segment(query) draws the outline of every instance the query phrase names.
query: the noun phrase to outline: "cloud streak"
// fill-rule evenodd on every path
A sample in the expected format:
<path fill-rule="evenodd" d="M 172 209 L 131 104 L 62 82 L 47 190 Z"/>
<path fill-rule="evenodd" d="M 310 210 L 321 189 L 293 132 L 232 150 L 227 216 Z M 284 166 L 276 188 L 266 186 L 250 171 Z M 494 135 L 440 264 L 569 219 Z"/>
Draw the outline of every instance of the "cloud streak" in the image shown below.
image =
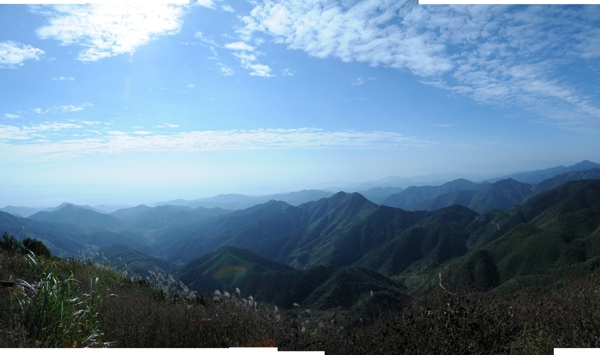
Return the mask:
<path fill-rule="evenodd" d="M 81 156 L 87 154 L 116 154 L 128 152 L 194 152 L 299 149 L 396 149 L 410 147 L 427 148 L 438 143 L 393 132 L 375 131 L 369 132 L 347 131 L 329 131 L 313 128 L 203 131 L 180 132 L 171 134 L 157 134 L 147 131 L 126 132 L 110 130 L 98 137 L 99 131 L 94 131 L 94 138 L 66 138 L 58 140 L 40 141 L 51 137 L 47 132 L 70 131 L 82 129 L 87 132 L 84 126 L 70 123 L 46 123 L 33 126 L 16 126 L 0 125 L 0 148 L 16 153 L 15 157 L 26 155 L 41 157 Z M 169 124 L 170 128 L 177 126 Z"/>
<path fill-rule="evenodd" d="M 82 105 L 76 106 L 72 105 L 58 106 L 54 106 L 45 110 L 43 110 L 39 108 L 32 109 L 32 111 L 38 114 L 46 114 L 48 113 L 57 114 L 69 112 L 76 112 L 84 110 L 87 106 L 88 107 L 94 106 L 90 103 L 83 103 Z"/>

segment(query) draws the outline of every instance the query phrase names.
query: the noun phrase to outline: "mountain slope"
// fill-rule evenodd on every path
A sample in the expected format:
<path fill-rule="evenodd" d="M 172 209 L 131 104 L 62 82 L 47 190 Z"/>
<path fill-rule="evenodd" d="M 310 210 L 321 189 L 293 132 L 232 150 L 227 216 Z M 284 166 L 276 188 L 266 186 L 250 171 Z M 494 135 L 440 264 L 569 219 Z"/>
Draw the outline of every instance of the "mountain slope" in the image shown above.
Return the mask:
<path fill-rule="evenodd" d="M 429 200 L 416 204 L 407 207 L 408 210 L 426 210 L 431 211 L 457 204 L 465 206 L 480 213 L 485 213 L 493 209 L 505 210 L 534 196 L 569 181 L 600 178 L 600 169 L 590 169 L 592 170 L 570 172 L 558 175 L 534 185 L 518 182 L 511 179 L 501 180 L 477 190 L 459 190 L 449 193 L 440 195 Z"/>
<path fill-rule="evenodd" d="M 369 200 L 377 204 L 381 204 L 386 198 L 394 194 L 400 193 L 403 189 L 399 187 L 391 187 L 378 187 L 363 191 L 357 191 L 362 195 Z"/>
<path fill-rule="evenodd" d="M 315 223 L 309 229 L 314 234 L 320 234 L 325 229 L 329 228 L 326 233 L 335 234 L 337 230 L 355 222 L 355 218 L 365 210 L 373 209 L 378 206 L 356 193 L 352 194 L 339 193 L 329 198 L 304 204 L 298 207 L 291 206 L 283 202 L 273 201 L 244 210 L 213 218 L 179 232 L 181 242 L 174 245 L 171 232 L 165 234 L 160 248 L 167 249 L 165 256 L 168 260 L 179 261 L 186 261 L 224 245 L 233 245 L 241 247 L 246 247 L 266 257 L 276 260 L 280 260 L 278 256 L 281 251 L 278 245 L 282 242 L 281 237 L 306 229 L 308 225 Z M 302 244 L 309 243 L 310 236 L 306 236 Z M 287 236 L 284 241 L 288 240 Z"/>
<path fill-rule="evenodd" d="M 80 207 L 70 204 L 64 204 L 61 208 L 51 212 L 41 211 L 34 214 L 29 217 L 30 219 L 42 222 L 47 222 L 62 223 L 78 225 L 83 225 L 87 227 L 93 227 L 111 230 L 116 230 L 125 228 L 126 226 L 122 221 L 112 216 L 94 211 L 90 209 Z"/>
<path fill-rule="evenodd" d="M 587 160 L 583 161 L 567 167 L 563 166 L 559 166 L 550 168 L 528 172 L 525 172 L 504 176 L 487 181 L 494 182 L 499 180 L 511 178 L 517 181 L 525 183 L 536 184 L 548 179 L 553 178 L 554 176 L 574 171 L 581 171 L 600 168 L 600 164 L 595 163 Z"/>
<path fill-rule="evenodd" d="M 439 186 L 411 186 L 396 194 L 388 196 L 382 203 L 382 205 L 405 209 L 411 209 L 411 206 L 424 202 L 441 195 L 459 190 L 476 190 L 481 188 L 488 183 L 480 184 L 463 179 L 457 179 Z"/>
<path fill-rule="evenodd" d="M 478 248 L 462 261 L 462 268 L 476 284 L 493 286 L 504 283 L 513 278 L 531 275 L 547 275 L 557 271 L 590 263 L 600 263 L 600 180 L 580 180 L 567 183 L 532 198 L 521 205 L 514 207 L 502 214 L 495 216 L 489 225 L 472 235 L 470 244 Z M 481 262 L 482 265 L 478 273 L 475 266 Z"/>
<path fill-rule="evenodd" d="M 271 200 L 282 201 L 295 206 L 308 202 L 330 197 L 334 194 L 328 191 L 316 190 L 303 190 L 289 193 L 258 196 L 248 196 L 240 194 L 223 194 L 208 198 L 202 198 L 190 201 L 180 199 L 159 203 L 162 205 L 168 204 L 173 205 L 180 205 L 195 208 L 201 207 L 209 209 L 218 208 L 232 210 L 241 210 L 265 203 Z"/>
<path fill-rule="evenodd" d="M 532 196 L 536 195 L 549 190 L 556 187 L 569 181 L 596 179 L 600 178 L 600 168 L 590 169 L 591 170 L 577 171 L 567 172 L 553 177 L 549 179 L 543 181 L 538 184 L 534 185 L 532 189 Z"/>
<path fill-rule="evenodd" d="M 9 213 L 15 216 L 20 217 L 28 217 L 42 210 L 42 208 L 20 207 L 11 206 L 7 206 L 3 208 L 0 208 L 0 211 Z"/>
<path fill-rule="evenodd" d="M 462 205 L 480 213 L 484 213 L 494 209 L 505 210 L 524 201 L 530 195 L 532 186 L 529 184 L 521 183 L 511 179 L 507 179 L 498 181 L 492 184 L 480 185 L 473 185 L 464 183 L 448 186 L 444 189 L 436 190 L 433 198 L 410 204 L 405 204 L 403 208 L 409 210 L 426 210 L 431 211 L 456 204 Z M 443 190 L 456 189 L 448 193 L 441 193 Z M 472 187 L 472 189 L 463 189 L 463 187 Z M 415 190 L 425 191 L 419 188 L 415 188 Z M 406 198 L 405 202 L 413 200 Z M 428 190 L 433 193 L 433 189 Z M 426 195 L 421 195 L 424 199 Z"/>
<path fill-rule="evenodd" d="M 248 250 L 234 247 L 226 246 L 193 260 L 175 272 L 175 276 L 195 291 L 202 293 L 219 289 L 234 294 L 236 288 L 241 289 L 241 296 L 252 295 L 256 300 L 269 302 L 284 308 L 292 308 L 294 303 L 317 309 L 327 309 L 335 307 L 350 308 L 360 306 L 360 301 L 370 297 L 371 290 L 378 300 L 387 300 L 391 302 L 397 298 L 400 292 L 393 281 L 375 271 L 358 267 L 351 267 L 339 269 L 329 266 L 319 266 L 305 270 L 295 270 L 285 265 L 261 257 Z"/>
<path fill-rule="evenodd" d="M 210 252 L 224 245 L 230 245 L 246 248 L 264 257 L 281 262 L 299 269 L 305 269 L 320 265 L 332 265 L 338 267 L 357 265 L 373 268 L 387 275 L 392 275 L 403 271 L 413 262 L 426 260 L 430 264 L 438 264 L 466 253 L 469 234 L 464 230 L 479 214 L 464 207 L 456 206 L 433 212 L 418 211 L 414 212 L 383 206 L 377 206 L 359 194 L 338 193 L 330 198 L 305 204 L 298 207 L 272 202 L 216 218 L 202 228 L 204 235 L 192 236 L 165 245 L 166 252 L 162 255 L 173 262 L 186 262 L 196 256 Z M 253 218 L 240 225 L 240 219 L 250 213 Z M 216 225 L 224 228 L 218 229 Z"/>

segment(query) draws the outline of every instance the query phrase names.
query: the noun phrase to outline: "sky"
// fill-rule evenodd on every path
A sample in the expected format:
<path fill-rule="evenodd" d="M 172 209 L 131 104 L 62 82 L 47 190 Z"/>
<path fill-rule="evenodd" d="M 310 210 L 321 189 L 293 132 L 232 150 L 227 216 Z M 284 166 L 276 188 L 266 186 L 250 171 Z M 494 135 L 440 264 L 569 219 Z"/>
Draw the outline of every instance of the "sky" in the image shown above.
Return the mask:
<path fill-rule="evenodd" d="M 64 201 L 92 204 L 133 204 L 179 198 L 192 199 L 224 193 L 267 194 L 376 180 L 388 177 L 456 173 L 478 178 L 576 163 L 585 159 L 600 162 L 600 6 L 555 6 L 420 5 L 415 1 L 390 0 L 244 1 L 199 0 L 189 4 L 119 5 L 0 5 L 0 206 L 52 206 Z"/>

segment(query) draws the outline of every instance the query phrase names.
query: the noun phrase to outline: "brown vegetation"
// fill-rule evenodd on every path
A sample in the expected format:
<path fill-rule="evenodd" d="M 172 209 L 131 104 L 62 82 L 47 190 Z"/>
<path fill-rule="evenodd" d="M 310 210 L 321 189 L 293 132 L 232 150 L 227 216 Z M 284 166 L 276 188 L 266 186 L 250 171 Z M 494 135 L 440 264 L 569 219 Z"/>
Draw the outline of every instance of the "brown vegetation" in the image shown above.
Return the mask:
<path fill-rule="evenodd" d="M 89 346 L 132 347 L 207 347 L 276 346 L 282 350 L 317 350 L 332 354 L 487 354 L 493 353 L 528 354 L 551 353 L 555 347 L 600 347 L 600 276 L 596 272 L 558 286 L 549 286 L 542 292 L 521 285 L 508 292 L 490 291 L 486 293 L 461 289 L 449 282 L 443 283 L 448 292 L 437 285 L 427 294 L 415 299 L 403 299 L 398 311 L 390 311 L 374 305 L 364 315 L 351 315 L 341 310 L 300 313 L 295 309 L 280 313 L 272 306 L 260 305 L 255 309 L 235 295 L 215 302 L 211 296 L 197 296 L 189 292 L 169 293 L 148 284 L 129 280 L 110 270 L 71 260 L 45 259 L 44 268 L 48 271 L 50 266 L 57 277 L 77 279 L 80 286 L 76 291 L 81 298 L 95 289 L 102 300 L 97 304 L 97 328 L 100 332 Z M 19 317 L 18 293 L 32 292 L 22 287 L 0 288 L 0 347 L 83 346 L 82 338 L 63 339 L 58 345 L 41 338 L 25 320 Z M 2 253 L 0 257 L 0 279 L 24 279 L 30 284 L 40 281 L 40 265 L 28 264 L 23 256 Z M 95 277 L 99 277 L 102 288 L 89 283 Z"/>

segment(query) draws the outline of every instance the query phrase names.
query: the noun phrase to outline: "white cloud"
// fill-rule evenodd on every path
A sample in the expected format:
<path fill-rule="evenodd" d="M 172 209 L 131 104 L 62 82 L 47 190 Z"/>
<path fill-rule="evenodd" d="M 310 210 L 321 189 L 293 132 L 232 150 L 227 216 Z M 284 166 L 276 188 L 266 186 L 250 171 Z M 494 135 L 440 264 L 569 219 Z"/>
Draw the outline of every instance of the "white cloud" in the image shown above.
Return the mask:
<path fill-rule="evenodd" d="M 133 134 L 140 135 L 148 135 L 153 133 L 154 132 L 146 131 L 139 130 L 137 131 L 132 132 Z"/>
<path fill-rule="evenodd" d="M 62 122 L 42 122 L 44 123 L 26 126 L 0 125 L 0 142 L 5 141 L 25 141 L 33 139 L 41 139 L 46 138 L 46 134 L 49 132 L 57 132 L 62 130 L 66 130 L 83 128 L 83 126 L 75 124 Z"/>
<path fill-rule="evenodd" d="M 24 61 L 29 60 L 39 60 L 41 56 L 45 53 L 43 50 L 33 47 L 29 45 L 25 45 L 11 41 L 7 41 L 3 42 L 0 42 L 0 68 L 14 68 L 19 65 L 22 66 Z"/>
<path fill-rule="evenodd" d="M 223 10 L 227 12 L 233 12 L 231 13 L 235 12 L 234 8 L 229 5 L 223 5 L 221 6 L 222 10 Z"/>
<path fill-rule="evenodd" d="M 42 156 L 47 157 L 76 156 L 99 153 L 117 154 L 127 152 L 180 152 L 225 151 L 300 149 L 400 149 L 406 147 L 429 147 L 437 144 L 436 142 L 405 136 L 398 133 L 377 131 L 369 132 L 347 131 L 327 131 L 313 128 L 236 130 L 179 132 L 171 134 L 154 134 L 144 131 L 135 131 L 130 134 L 120 131 L 108 131 L 103 135 L 92 138 L 76 139 L 71 138 L 41 143 L 37 142 L 15 142 L 30 139 L 32 134 L 23 134 L 23 130 L 17 127 L 0 125 L 0 141 L 1 149 L 15 153 L 3 158 L 17 157 L 21 159 L 25 154 L 30 158 Z M 83 127 L 75 125 L 65 126 L 59 128 Z M 45 135 L 38 135 L 37 139 L 45 139 Z M 5 139 L 10 139 L 13 143 L 7 143 Z"/>
<path fill-rule="evenodd" d="M 182 24 L 182 18 L 186 6 L 167 4 L 89 4 L 87 5 L 57 5 L 46 7 L 37 7 L 37 12 L 47 16 L 50 25 L 38 28 L 36 32 L 40 38 L 60 40 L 61 45 L 78 45 L 84 48 L 78 55 L 77 59 L 86 62 L 90 62 L 125 53 L 132 53 L 139 47 L 161 36 L 177 34 Z"/>
<path fill-rule="evenodd" d="M 560 125 L 591 124 L 600 120 L 598 97 L 587 97 L 564 68 L 595 66 L 594 60 L 600 57 L 600 31 L 596 23 L 600 13 L 600 7 L 506 6 L 434 6 L 420 5 L 411 0 L 336 1 L 332 0 L 291 0 L 283 2 L 266 0 L 253 2 L 254 7 L 247 16 L 240 17 L 243 24 L 237 31 L 241 39 L 248 42 L 258 35 L 270 35 L 275 43 L 285 44 L 289 49 L 300 49 L 317 58 L 335 57 L 345 62 L 359 62 L 409 71 L 420 78 L 422 83 L 435 86 L 456 95 L 462 95 L 484 104 L 496 106 L 520 106 L 540 114 Z"/>
<path fill-rule="evenodd" d="M 188 84 L 187 87 L 190 88 L 190 89 L 195 87 L 195 84 Z"/>
<path fill-rule="evenodd" d="M 32 109 L 32 111 L 38 114 L 44 114 L 51 113 L 56 114 L 70 112 L 76 112 L 84 110 L 87 106 L 88 107 L 94 106 L 90 103 L 83 103 L 82 105 L 76 106 L 72 105 L 58 106 L 54 106 L 45 110 L 43 110 L 39 108 Z"/>
<path fill-rule="evenodd" d="M 295 73 L 295 71 L 291 69 L 287 68 L 281 71 L 281 75 L 284 76 L 293 76 Z"/>
<path fill-rule="evenodd" d="M 214 8 L 214 2 L 211 0 L 197 0 L 197 2 L 193 4 L 204 7 L 209 8 Z"/>
<path fill-rule="evenodd" d="M 73 81 L 76 80 L 72 77 L 67 77 L 61 76 L 57 78 L 53 78 L 53 80 L 69 81 Z"/>
<path fill-rule="evenodd" d="M 242 67 L 246 69 L 250 70 L 250 75 L 255 76 L 270 77 L 275 75 L 271 75 L 271 68 L 267 65 L 257 63 L 257 59 L 256 54 L 260 54 L 255 51 L 255 48 L 243 42 L 234 42 L 232 43 L 227 43 L 224 47 L 233 51 L 233 55 L 238 58 Z M 229 72 L 224 71 L 222 66 L 222 71 L 228 76 L 230 72 L 233 76 L 233 71 Z M 250 53 L 255 52 L 255 54 Z"/>
<path fill-rule="evenodd" d="M 256 49 L 255 48 L 243 42 L 232 42 L 234 43 L 229 43 L 224 45 L 225 48 L 233 50 L 246 51 L 253 51 Z"/>
<path fill-rule="evenodd" d="M 171 128 L 178 128 L 179 126 L 179 125 L 168 123 L 163 124 Z"/>
<path fill-rule="evenodd" d="M 14 119 L 19 118 L 22 116 L 15 114 L 4 114 L 4 118 L 9 119 Z"/>

